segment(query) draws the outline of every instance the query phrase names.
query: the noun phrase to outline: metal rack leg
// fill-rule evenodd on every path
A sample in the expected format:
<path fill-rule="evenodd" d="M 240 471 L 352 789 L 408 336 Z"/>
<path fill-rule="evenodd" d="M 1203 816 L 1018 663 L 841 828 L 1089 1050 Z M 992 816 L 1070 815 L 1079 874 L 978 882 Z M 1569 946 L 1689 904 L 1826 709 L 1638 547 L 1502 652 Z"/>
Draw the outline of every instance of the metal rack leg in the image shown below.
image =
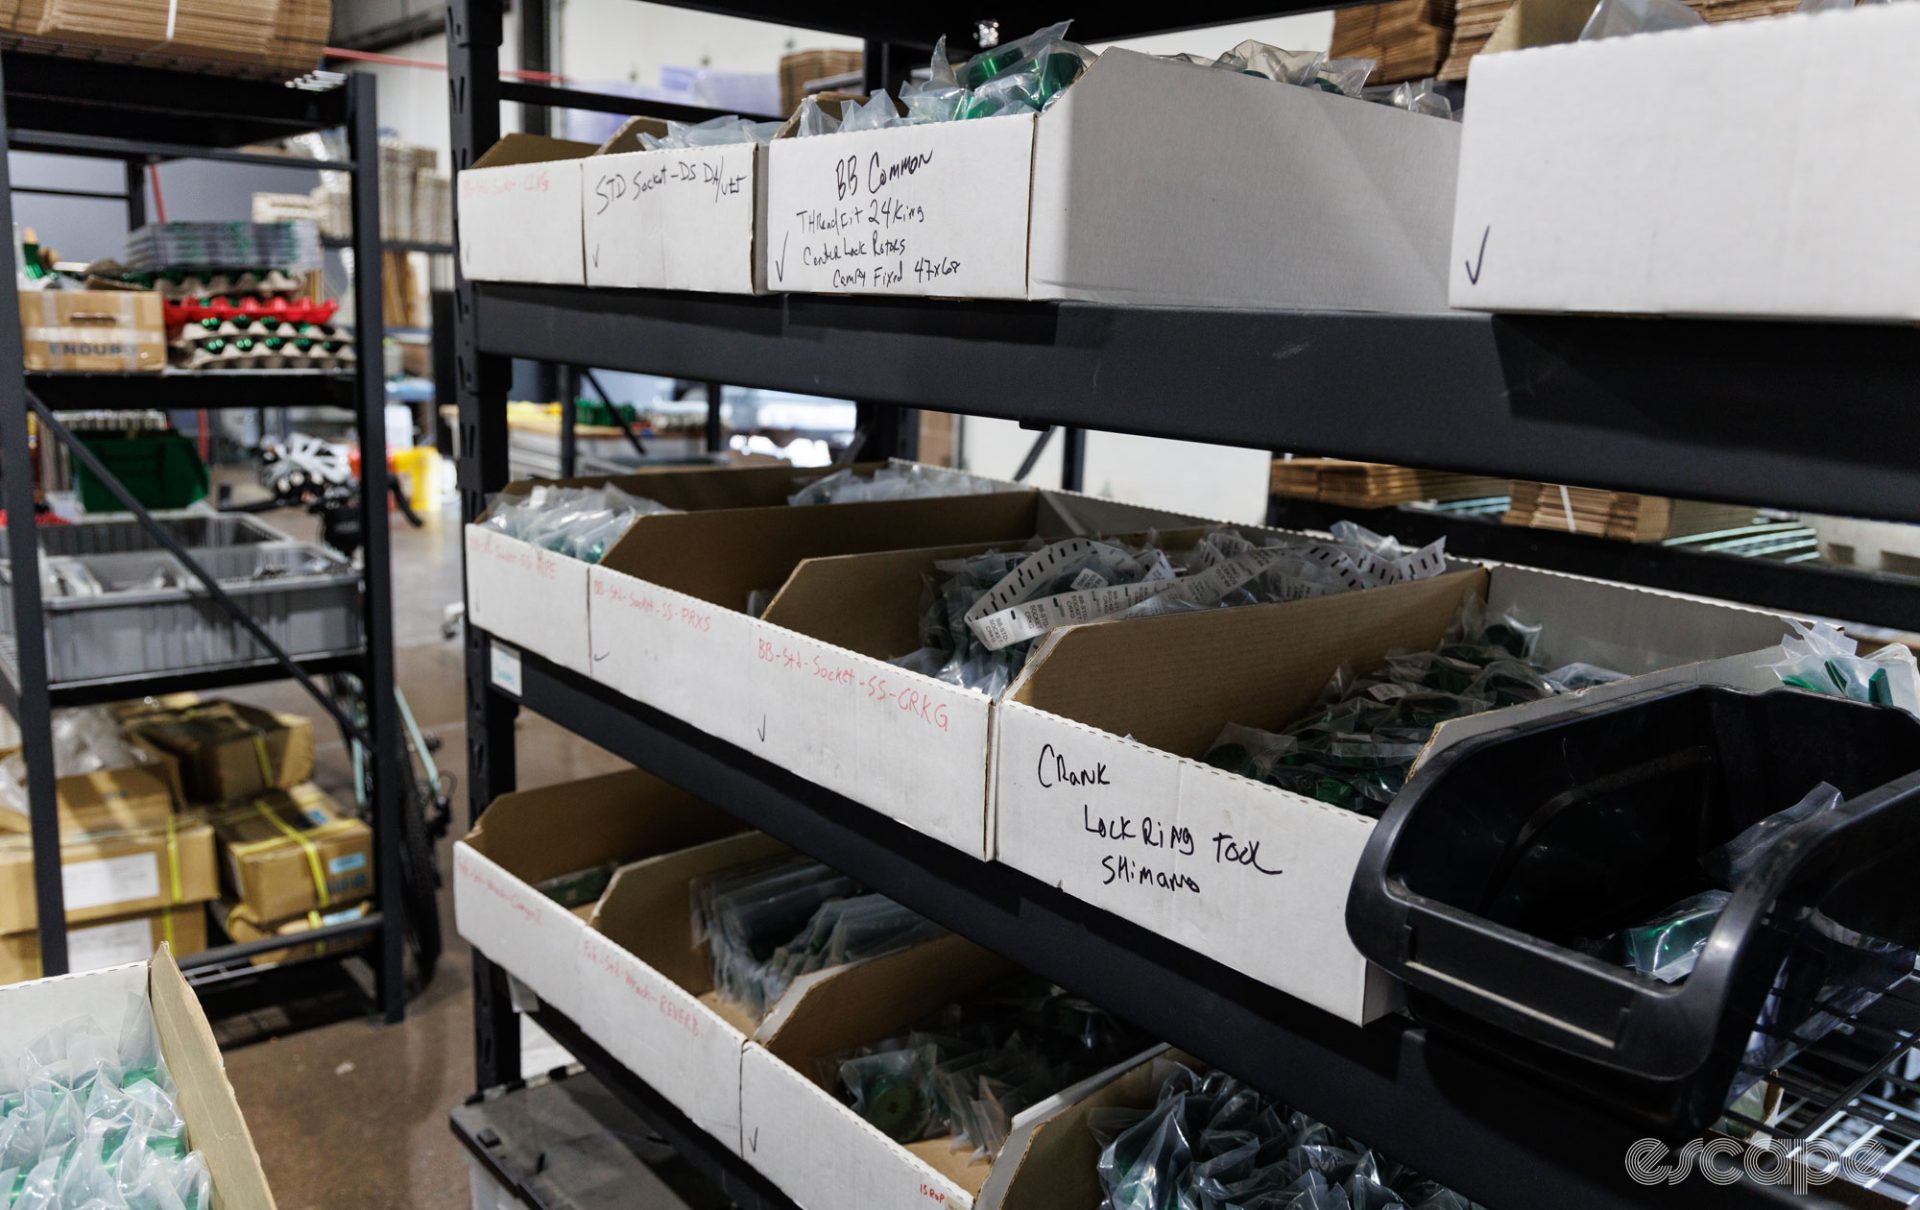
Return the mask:
<path fill-rule="evenodd" d="M 48 658 L 44 634 L 29 430 L 17 293 L 7 288 L 0 296 L 0 489 L 6 507 L 18 680 L 17 718 L 27 775 L 35 890 L 42 971 L 49 976 L 67 972 L 68 962 L 52 742 Z M 0 156 L 0 230 L 11 230 L 10 171 Z M 0 145 L 4 145 L 7 132 L 4 111 L 0 105 Z"/>
<path fill-rule="evenodd" d="M 723 387 L 719 382 L 709 382 L 704 385 L 707 407 L 705 421 L 705 450 L 710 453 L 720 452 L 725 447 L 722 417 Z"/>
<path fill-rule="evenodd" d="M 1063 443 L 1062 450 L 1062 486 L 1064 490 L 1077 492 L 1084 490 L 1086 444 L 1086 430 L 1069 426 L 1062 430 Z"/>
<path fill-rule="evenodd" d="M 474 289 L 455 266 L 454 371 L 460 430 L 459 482 L 463 523 L 473 521 L 484 509 L 488 495 L 507 481 L 506 397 L 509 366 L 504 358 L 479 356 L 476 336 Z M 455 173 L 469 166 L 497 140 L 500 130 L 499 53 L 502 40 L 501 5 L 495 0 L 450 0 L 447 24 L 452 156 Z M 476 819 L 495 795 L 511 790 L 515 783 L 514 720 L 518 705 L 490 687 L 490 649 L 485 636 L 468 627 L 466 638 L 469 820 Z M 474 954 L 476 1085 L 483 1090 L 517 1074 L 519 1058 L 518 1029 L 503 974 L 481 955 Z"/>
<path fill-rule="evenodd" d="M 365 618 L 367 730 L 372 740 L 373 788 L 378 893 L 383 920 L 377 969 L 381 1012 L 390 1024 L 404 1019 L 406 1004 L 404 965 L 406 914 L 402 883 L 401 747 L 394 691 L 395 673 L 392 633 L 390 539 L 387 515 L 389 484 L 385 421 L 385 385 L 379 370 L 383 340 L 383 301 L 378 186 L 378 131 L 374 76 L 357 74 L 348 77 L 349 151 L 356 165 L 352 180 L 356 344 L 359 355 L 359 439 L 362 453 L 360 495 L 363 524 L 363 606 Z"/>

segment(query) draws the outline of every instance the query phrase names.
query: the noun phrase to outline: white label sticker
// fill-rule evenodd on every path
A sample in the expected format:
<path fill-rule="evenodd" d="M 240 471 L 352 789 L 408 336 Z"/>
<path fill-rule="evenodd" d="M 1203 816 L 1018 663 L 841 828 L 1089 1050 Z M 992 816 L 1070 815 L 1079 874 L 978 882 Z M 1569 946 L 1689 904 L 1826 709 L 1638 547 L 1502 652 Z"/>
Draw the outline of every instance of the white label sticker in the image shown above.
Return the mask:
<path fill-rule="evenodd" d="M 137 962 L 145 962 L 155 949 L 148 919 L 141 918 L 109 924 L 76 929 L 68 933 L 69 961 L 71 972 L 78 973 Z"/>
<path fill-rule="evenodd" d="M 121 903 L 159 898 L 161 894 L 159 863 L 154 854 L 144 853 L 119 857 L 70 863 L 62 866 L 63 896 L 68 911 L 85 910 Z"/>
<path fill-rule="evenodd" d="M 517 697 L 522 693 L 522 660 L 519 650 L 495 641 L 491 646 L 491 658 L 490 673 L 492 686 Z"/>

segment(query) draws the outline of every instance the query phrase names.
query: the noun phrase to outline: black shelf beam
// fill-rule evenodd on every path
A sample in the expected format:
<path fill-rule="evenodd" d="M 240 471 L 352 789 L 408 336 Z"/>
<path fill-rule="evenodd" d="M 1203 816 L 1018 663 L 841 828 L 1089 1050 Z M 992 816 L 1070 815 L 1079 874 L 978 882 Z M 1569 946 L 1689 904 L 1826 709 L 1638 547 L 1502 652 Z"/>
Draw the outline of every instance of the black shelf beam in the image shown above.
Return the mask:
<path fill-rule="evenodd" d="M 1595 1210 L 1654 1205 L 1824 1208 L 1826 1200 L 1748 1185 L 1722 1187 L 1692 1180 L 1677 1188 L 1636 1186 L 1624 1174 L 1625 1148 L 1646 1132 L 1544 1086 L 1534 1077 L 1488 1056 L 1456 1046 L 1400 1016 L 1360 1029 L 1016 871 L 954 850 L 728 743 L 524 652 L 519 703 L 919 912 L 1110 1010 L 1145 1031 L 1224 1069 L 1497 1210 L 1561 1206 Z"/>
<path fill-rule="evenodd" d="M 1706 551 L 1689 546 L 1631 542 L 1503 525 L 1497 517 L 1470 517 L 1410 508 L 1355 509 L 1275 496 L 1269 508 L 1269 523 L 1282 528 L 1324 530 L 1339 520 L 1349 520 L 1420 546 L 1444 536 L 1449 554 L 1514 563 L 1797 613 L 1920 633 L 1920 579 L 1809 562 L 1795 563 Z"/>
<path fill-rule="evenodd" d="M 740 1210 L 798 1210 L 797 1204 L 720 1140 L 697 1125 L 667 1098 L 644 1082 L 583 1032 L 571 1019 L 543 1004 L 528 1015 L 694 1169 L 713 1183 Z"/>
<path fill-rule="evenodd" d="M 1326 5 L 1315 0 L 1297 0 L 1239 3 L 1231 1 L 1172 6 L 1097 5 L 1080 8 L 1049 6 L 900 6 L 875 3 L 824 5 L 802 9 L 773 0 L 674 0 L 677 7 L 927 49 L 944 32 L 955 54 L 974 47 L 975 21 L 989 17 L 997 22 L 1001 38 L 1008 41 L 1062 20 L 1074 19 L 1068 36 L 1085 44 L 1255 20 L 1299 12 L 1321 11 Z M 1227 48 L 1198 41 L 1191 49 L 1212 54 Z"/>
<path fill-rule="evenodd" d="M 206 409 L 213 410 L 320 406 L 340 408 L 357 408 L 355 373 L 318 370 L 256 370 L 252 371 L 133 373 L 28 373 L 28 386 L 54 410 Z"/>
<path fill-rule="evenodd" d="M 269 139 L 342 126 L 347 122 L 347 94 L 336 78 L 310 87 L 10 51 L 3 58 L 8 122 L 16 131 L 38 131 L 204 150 L 233 148 Z"/>
<path fill-rule="evenodd" d="M 1050 424 L 1327 455 L 1902 521 L 1920 521 L 1920 411 L 1911 407 L 1913 374 L 1920 368 L 1920 331 L 1913 327 L 1433 314 L 1401 315 L 858 298 L 803 295 L 752 297 L 478 283 L 474 321 L 480 353 L 798 391 Z"/>

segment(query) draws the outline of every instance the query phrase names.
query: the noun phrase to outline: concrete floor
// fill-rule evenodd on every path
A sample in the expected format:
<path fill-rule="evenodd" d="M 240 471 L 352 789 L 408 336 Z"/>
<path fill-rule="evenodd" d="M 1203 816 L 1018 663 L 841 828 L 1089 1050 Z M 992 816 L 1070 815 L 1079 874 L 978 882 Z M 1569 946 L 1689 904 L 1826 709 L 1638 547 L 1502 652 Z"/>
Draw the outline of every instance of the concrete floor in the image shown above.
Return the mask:
<path fill-rule="evenodd" d="M 365 969 L 353 961 L 315 980 L 293 1004 L 252 1004 L 243 990 L 208 997 L 207 1005 L 231 1078 L 280 1210 L 453 1210 L 470 1206 L 464 1151 L 448 1129 L 448 1111 L 473 1091 L 470 951 L 455 933 L 450 891 L 442 889 L 441 920 L 447 947 L 431 984 L 410 1006 L 407 1021 L 394 1028 L 370 1022 L 360 986 L 347 980 Z M 421 726 L 442 740 L 438 763 L 465 783 L 464 685 L 461 644 L 439 637 L 444 607 L 461 599 L 458 511 L 452 504 L 417 531 L 398 518 L 393 525 L 393 600 L 399 682 Z M 523 789 L 621 768 L 616 758 L 534 716 L 523 715 L 518 728 Z M 351 794 L 346 752 L 336 737 L 319 745 L 316 780 L 346 803 Z M 290 682 L 234 692 L 236 698 L 320 716 L 299 686 Z M 303 537 L 318 532 L 314 520 L 299 512 L 268 513 L 268 522 Z M 467 826 L 464 786 L 456 789 L 455 835 Z M 451 874 L 450 837 L 439 854 L 442 875 Z M 316 723 L 316 737 L 332 730 Z"/>

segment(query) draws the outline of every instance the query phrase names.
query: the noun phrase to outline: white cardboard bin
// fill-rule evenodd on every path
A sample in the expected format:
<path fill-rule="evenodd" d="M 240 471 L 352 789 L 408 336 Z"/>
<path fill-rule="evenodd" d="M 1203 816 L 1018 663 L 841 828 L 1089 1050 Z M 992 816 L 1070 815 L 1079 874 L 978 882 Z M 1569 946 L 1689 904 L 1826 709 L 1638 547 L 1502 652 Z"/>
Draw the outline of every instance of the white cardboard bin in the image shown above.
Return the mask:
<path fill-rule="evenodd" d="M 759 245 L 763 234 L 767 147 L 750 143 L 653 151 L 639 150 L 633 130 L 663 124 L 636 118 L 610 144 L 581 162 L 586 284 L 591 285 L 755 294 L 763 289 Z"/>
<path fill-rule="evenodd" d="M 1348 939 L 1344 916 L 1352 876 L 1373 819 L 1212 767 L 1202 759 L 1224 723 L 1279 729 L 1307 712 L 1339 664 L 1376 668 L 1388 650 L 1433 648 L 1471 591 L 1544 625 L 1541 657 L 1552 666 L 1580 659 L 1634 675 L 1624 682 L 1442 724 L 1427 751 L 1523 716 L 1667 683 L 1707 680 L 1763 690 L 1779 683 L 1770 669 L 1787 624 L 1762 611 L 1534 570 L 1498 566 L 1391 587 L 1276 606 L 1170 616 L 1118 626 L 1089 625 L 1066 631 L 1009 692 L 996 716 L 992 823 L 998 860 L 1351 1022 L 1364 1023 L 1396 1007 L 1396 984 L 1364 961 Z M 1911 681 L 1896 689 L 1898 703 L 1913 706 Z"/>
<path fill-rule="evenodd" d="M 897 574 L 841 599 L 830 595 L 781 601 L 800 585 L 802 562 L 853 552 L 911 551 L 923 562 L 927 544 L 1015 547 L 1031 538 L 1197 525 L 1199 519 L 1063 493 L 1031 492 L 811 508 L 687 514 L 637 526 L 592 570 L 590 612 L 594 679 L 957 848 L 984 857 L 990 699 L 983 694 L 908 672 L 853 646 L 878 617 L 887 634 L 917 633 L 920 572 L 916 566 L 903 594 Z M 753 590 L 780 592 L 762 620 L 743 611 Z M 806 622 L 809 634 L 778 623 L 781 617 Z M 876 615 L 875 600 L 890 607 Z"/>
<path fill-rule="evenodd" d="M 483 523 L 499 501 L 480 520 L 465 527 L 467 620 L 470 625 L 582 675 L 590 674 L 588 627 L 589 564 L 505 534 Z M 804 470 L 784 465 L 650 470 L 623 476 L 596 476 L 544 481 L 524 480 L 509 484 L 501 493 L 502 500 L 523 497 L 535 487 L 617 486 L 675 509 L 694 511 L 706 509 L 785 506 L 788 496 L 827 473 L 823 470 Z M 881 463 L 861 464 L 854 468 L 868 474 Z"/>
<path fill-rule="evenodd" d="M 187 984 L 164 944 L 149 961 L 0 987 L 0 1060 L 11 1061 L 44 1033 L 80 1016 L 90 1016 L 108 1037 L 118 1037 L 133 996 L 145 998 L 151 1006 L 162 1055 L 177 1087 L 175 1104 L 186 1124 L 188 1145 L 202 1153 L 213 1180 L 213 1206 L 221 1210 L 272 1210 L 275 1204 L 248 1129 L 225 1072 L 223 1058 L 194 991 Z"/>
<path fill-rule="evenodd" d="M 1477 56 L 1472 64 L 1470 109 L 1461 149 L 1448 287 L 1452 305 L 1476 310 L 1912 321 L 1920 316 L 1920 156 L 1920 77 L 1907 68 L 1920 34 L 1920 8 L 1890 5 L 1772 18 Z M 1753 104 L 1753 82 L 1766 81 L 1766 101 Z"/>
<path fill-rule="evenodd" d="M 614 860 L 626 864 L 742 832 L 741 825 L 704 802 L 671 787 L 643 771 L 633 770 L 501 796 L 491 804 L 472 831 L 454 846 L 454 902 L 457 931 L 479 951 L 511 973 L 548 1004 L 579 1023 L 588 1015 L 588 989 L 578 970 L 591 908 L 567 909 L 534 888 L 535 883 Z"/>
<path fill-rule="evenodd" d="M 1137 304 L 1442 311 L 1459 136 L 1458 124 L 1360 100 L 1121 50 L 1108 50 L 1044 113 L 777 141 L 770 146 L 764 250 L 765 285 L 775 291 L 1083 300 Z"/>
<path fill-rule="evenodd" d="M 1032 1106 L 1014 1118 L 1008 1144 L 994 1163 L 971 1163 L 971 1151 L 954 1151 L 946 1136 L 901 1145 L 864 1120 L 816 1078 L 820 1059 L 901 1032 L 950 1002 L 1013 970 L 1005 961 L 953 935 L 913 949 L 800 978 L 772 1012 L 742 1057 L 741 1116 L 745 1158 L 801 1206 L 823 1210 L 874 1210 L 925 1205 L 951 1210 L 971 1210 L 985 1185 L 1025 1154 L 1023 1127 L 1058 1114 L 1143 1062 L 1139 1057 L 1091 1077 Z"/>
<path fill-rule="evenodd" d="M 595 145 L 522 133 L 509 133 L 457 177 L 457 203 L 461 271 L 470 280 L 509 281 L 580 285 L 585 282 L 582 253 L 582 203 L 580 158 L 593 151 Z"/>

